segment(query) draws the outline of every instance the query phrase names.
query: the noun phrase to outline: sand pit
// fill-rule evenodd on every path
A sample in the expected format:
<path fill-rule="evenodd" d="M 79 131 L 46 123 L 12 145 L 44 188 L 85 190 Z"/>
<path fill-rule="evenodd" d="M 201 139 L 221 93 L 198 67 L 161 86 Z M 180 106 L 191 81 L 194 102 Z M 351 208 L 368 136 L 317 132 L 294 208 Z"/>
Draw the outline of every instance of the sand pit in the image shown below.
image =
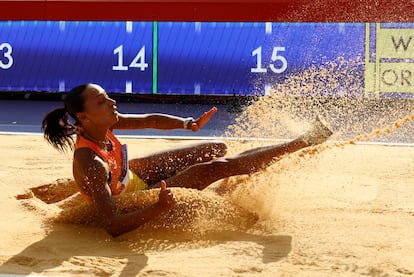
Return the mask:
<path fill-rule="evenodd" d="M 40 136 L 4 136 L 0 137 L 4 157 L 1 172 L 1 231 L 2 236 L 0 273 L 53 276 L 150 276 L 154 275 L 185 276 L 408 276 L 414 275 L 414 240 L 412 233 L 414 226 L 414 174 L 414 147 L 356 144 L 329 142 L 312 151 L 298 153 L 285 158 L 259 174 L 231 178 L 214 184 L 204 192 L 187 191 L 178 189 L 174 191 L 179 197 L 179 209 L 164 221 L 157 221 L 135 231 L 114 239 L 89 221 L 88 215 L 76 199 L 66 203 L 78 217 L 61 213 L 65 206 L 60 199 L 45 198 L 46 193 L 38 190 L 45 183 L 54 188 L 71 183 L 71 156 L 58 153 L 47 145 Z M 142 144 L 148 152 L 160 145 L 166 148 L 188 143 L 188 141 L 164 140 L 122 139 L 129 144 L 131 153 L 142 151 Z M 238 150 L 250 147 L 253 142 L 232 144 Z M 64 218 L 59 224 L 53 218 Z M 153 197 L 148 193 L 147 202 Z"/>

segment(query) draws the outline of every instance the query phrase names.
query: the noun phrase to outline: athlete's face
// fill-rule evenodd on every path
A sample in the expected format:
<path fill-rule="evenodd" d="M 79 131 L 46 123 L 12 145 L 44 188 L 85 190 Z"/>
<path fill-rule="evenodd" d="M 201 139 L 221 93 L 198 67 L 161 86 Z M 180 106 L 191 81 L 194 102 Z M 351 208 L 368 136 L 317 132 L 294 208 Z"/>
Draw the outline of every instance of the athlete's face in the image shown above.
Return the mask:
<path fill-rule="evenodd" d="M 88 124 L 91 123 L 97 127 L 100 126 L 107 128 L 112 126 L 118 122 L 118 115 L 117 110 L 116 101 L 108 97 L 108 96 L 104 89 L 98 85 L 90 84 L 82 94 L 84 101 L 84 110 L 81 114 L 81 119 L 82 124 L 85 124 L 85 119 Z"/>

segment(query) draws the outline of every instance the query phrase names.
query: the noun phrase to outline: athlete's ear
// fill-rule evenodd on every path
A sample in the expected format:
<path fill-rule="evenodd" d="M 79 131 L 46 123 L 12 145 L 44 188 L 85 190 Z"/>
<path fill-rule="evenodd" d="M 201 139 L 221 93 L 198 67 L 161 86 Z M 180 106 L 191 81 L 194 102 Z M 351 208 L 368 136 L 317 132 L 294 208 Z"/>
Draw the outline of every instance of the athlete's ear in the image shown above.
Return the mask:
<path fill-rule="evenodd" d="M 76 115 L 76 116 L 81 123 L 84 122 L 88 120 L 87 116 L 85 112 L 78 112 Z"/>

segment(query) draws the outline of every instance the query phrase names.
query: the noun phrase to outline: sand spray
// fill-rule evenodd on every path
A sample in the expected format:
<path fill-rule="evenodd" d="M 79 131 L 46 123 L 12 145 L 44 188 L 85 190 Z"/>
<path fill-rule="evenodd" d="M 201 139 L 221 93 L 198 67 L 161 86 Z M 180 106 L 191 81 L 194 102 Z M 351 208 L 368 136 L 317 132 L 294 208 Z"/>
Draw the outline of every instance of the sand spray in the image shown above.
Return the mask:
<path fill-rule="evenodd" d="M 357 74 L 361 65 L 361 60 L 349 61 L 339 57 L 337 60 L 328 62 L 318 67 L 314 66 L 287 77 L 283 82 L 275 83 L 269 95 L 259 97 L 240 112 L 234 124 L 228 127 L 226 134 L 228 138 L 229 155 L 256 147 L 283 142 L 297 137 L 308 129 L 317 114 L 322 115 L 335 132 L 328 142 L 307 148 L 285 157 L 263 171 L 247 176 L 237 176 L 218 181 L 203 191 L 178 188 L 171 188 L 178 201 L 177 206 L 169 213 L 143 226 L 139 231 L 150 234 L 162 230 L 192 234 L 206 234 L 210 232 L 250 230 L 252 232 L 277 232 L 279 207 L 276 203 L 279 196 L 278 187 L 296 177 L 298 171 L 308 164 L 317 159 L 321 152 L 337 147 L 370 141 L 388 141 L 408 139 L 412 144 L 412 132 L 414 117 L 414 105 L 410 99 L 368 99 L 363 97 L 363 85 L 361 76 Z M 55 183 L 35 188 L 18 198 L 24 201 L 25 206 L 43 216 L 48 223 L 65 223 L 98 226 L 98 215 L 93 205 L 83 200 L 78 193 L 74 193 L 74 180 L 59 180 Z M 157 200 L 159 190 L 150 190 L 125 194 L 117 198 L 120 211 L 125 212 L 149 205 Z M 71 192 L 69 197 L 65 190 Z"/>
<path fill-rule="evenodd" d="M 398 141 L 414 144 L 413 128 L 414 124 L 414 101 L 409 99 L 394 98 L 388 99 L 369 99 L 364 97 L 362 77 L 355 72 L 360 72 L 361 60 L 349 61 L 339 57 L 337 60 L 328 62 L 319 67 L 314 66 L 300 73 L 287 77 L 285 81 L 274 85 L 270 95 L 260 97 L 242 111 L 234 124 L 227 129 L 227 137 L 233 138 L 227 142 L 234 153 L 254 147 L 272 144 L 293 139 L 305 132 L 309 127 L 317 114 L 322 115 L 334 131 L 334 135 L 325 143 L 303 149 L 280 160 L 265 170 L 252 176 L 233 178 L 224 186 L 228 188 L 227 195 L 237 204 L 250 211 L 255 211 L 258 215 L 258 225 L 262 228 L 269 225 L 277 229 L 280 206 L 276 203 L 281 196 L 278 192 L 279 185 L 285 185 L 291 179 L 295 179 L 299 172 L 310 164 L 317 166 L 317 160 L 321 152 L 353 144 L 374 142 L 391 144 Z"/>

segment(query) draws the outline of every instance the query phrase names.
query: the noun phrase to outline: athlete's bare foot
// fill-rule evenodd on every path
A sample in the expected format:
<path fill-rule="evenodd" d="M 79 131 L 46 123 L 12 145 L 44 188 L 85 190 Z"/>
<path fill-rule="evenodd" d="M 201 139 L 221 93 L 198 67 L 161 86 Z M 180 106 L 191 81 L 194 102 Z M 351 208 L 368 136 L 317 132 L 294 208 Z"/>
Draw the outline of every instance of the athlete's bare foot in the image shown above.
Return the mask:
<path fill-rule="evenodd" d="M 312 124 L 311 128 L 304 134 L 300 137 L 309 145 L 313 145 L 320 144 L 326 141 L 333 133 L 332 131 L 324 119 L 319 115 L 317 116 L 316 116 L 315 120 Z"/>

